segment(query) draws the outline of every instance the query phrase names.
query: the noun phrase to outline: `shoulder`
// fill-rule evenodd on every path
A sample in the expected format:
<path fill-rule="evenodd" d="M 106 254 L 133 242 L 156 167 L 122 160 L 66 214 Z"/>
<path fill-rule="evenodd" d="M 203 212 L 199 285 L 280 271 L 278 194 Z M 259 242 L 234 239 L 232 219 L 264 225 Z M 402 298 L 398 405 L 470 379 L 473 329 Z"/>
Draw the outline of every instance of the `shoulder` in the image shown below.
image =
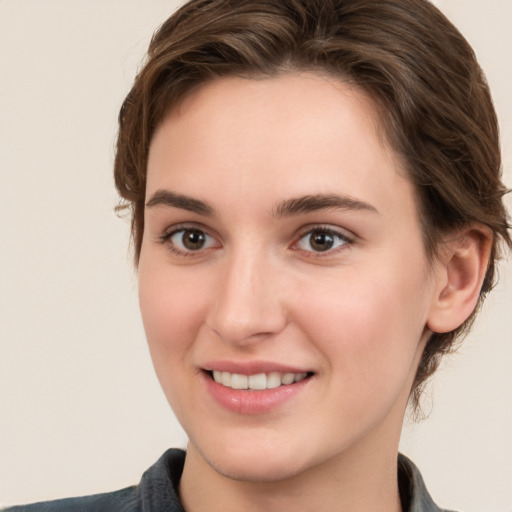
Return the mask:
<path fill-rule="evenodd" d="M 166 451 L 159 460 L 144 473 L 139 484 L 113 492 L 70 498 L 11 507 L 2 510 L 2 512 L 133 512 L 152 511 L 183 512 L 178 496 L 177 490 L 183 467 L 185 456 L 184 450 L 173 450 Z"/>
<path fill-rule="evenodd" d="M 112 511 L 127 512 L 134 512 L 139 510 L 137 503 L 137 487 L 134 486 L 114 492 L 74 498 L 69 498 L 12 507 L 3 510 L 3 512 L 102 512 Z"/>

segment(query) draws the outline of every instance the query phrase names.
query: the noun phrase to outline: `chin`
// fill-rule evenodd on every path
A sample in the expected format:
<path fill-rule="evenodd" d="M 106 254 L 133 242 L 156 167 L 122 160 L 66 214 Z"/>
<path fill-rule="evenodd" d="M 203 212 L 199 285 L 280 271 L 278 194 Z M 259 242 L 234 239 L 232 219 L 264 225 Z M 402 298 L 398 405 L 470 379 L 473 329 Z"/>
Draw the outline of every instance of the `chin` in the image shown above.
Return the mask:
<path fill-rule="evenodd" d="M 236 481 L 257 482 L 263 483 L 281 481 L 295 476 L 303 471 L 305 463 L 302 459 L 301 452 L 296 450 L 292 454 L 291 450 L 284 452 L 277 450 L 273 446 L 263 447 L 261 445 L 249 450 L 238 447 L 232 447 L 226 450 L 221 450 L 210 453 L 202 451 L 202 456 L 217 473 Z"/>
<path fill-rule="evenodd" d="M 258 483 L 267 483 L 281 481 L 291 478 L 302 472 L 299 464 L 289 463 L 284 464 L 274 460 L 258 461 L 253 461 L 241 465 L 239 459 L 230 465 L 230 461 L 223 460 L 218 464 L 211 463 L 214 470 L 225 477 L 233 480 Z"/>

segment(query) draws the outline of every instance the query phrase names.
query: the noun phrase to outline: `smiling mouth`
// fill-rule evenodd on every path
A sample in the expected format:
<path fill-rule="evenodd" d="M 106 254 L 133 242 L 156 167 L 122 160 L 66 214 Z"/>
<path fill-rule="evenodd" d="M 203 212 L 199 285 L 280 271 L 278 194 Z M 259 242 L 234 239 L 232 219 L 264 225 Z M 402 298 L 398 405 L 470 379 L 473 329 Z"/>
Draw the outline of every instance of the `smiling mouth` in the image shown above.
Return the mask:
<path fill-rule="evenodd" d="M 272 389 L 293 384 L 304 380 L 312 376 L 312 372 L 294 373 L 283 373 L 277 372 L 261 373 L 250 375 L 246 375 L 215 370 L 208 372 L 212 379 L 219 384 L 225 387 L 237 390 L 259 390 Z"/>

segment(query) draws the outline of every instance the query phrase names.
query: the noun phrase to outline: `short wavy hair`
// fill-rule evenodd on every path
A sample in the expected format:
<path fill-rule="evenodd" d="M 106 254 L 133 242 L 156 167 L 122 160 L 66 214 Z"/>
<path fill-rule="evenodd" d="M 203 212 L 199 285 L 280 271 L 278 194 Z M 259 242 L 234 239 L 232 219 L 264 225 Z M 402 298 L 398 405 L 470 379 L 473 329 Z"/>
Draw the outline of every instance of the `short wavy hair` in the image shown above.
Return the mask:
<path fill-rule="evenodd" d="M 388 144 L 404 159 L 407 176 L 416 187 L 419 214 L 427 256 L 433 259 L 444 235 L 474 222 L 487 226 L 493 234 L 491 255 L 477 307 L 467 321 L 452 332 L 432 334 L 421 360 L 411 394 L 416 410 L 424 384 L 437 368 L 442 355 L 453 350 L 455 343 L 468 331 L 484 297 L 494 284 L 500 244 L 512 246 L 506 212 L 502 199 L 506 191 L 501 181 L 501 161 L 497 120 L 486 79 L 468 42 L 437 8 L 426 0 L 192 0 L 185 4 L 158 29 L 151 41 L 146 60 L 121 108 L 114 171 L 115 183 L 122 200 L 121 206 L 131 210 L 131 225 L 135 264 L 138 263 L 144 228 L 144 206 L 148 152 L 154 132 L 165 117 L 184 97 L 204 84 L 225 76 L 272 77 L 291 71 L 311 71 L 330 75 L 354 84 L 375 99 Z"/>

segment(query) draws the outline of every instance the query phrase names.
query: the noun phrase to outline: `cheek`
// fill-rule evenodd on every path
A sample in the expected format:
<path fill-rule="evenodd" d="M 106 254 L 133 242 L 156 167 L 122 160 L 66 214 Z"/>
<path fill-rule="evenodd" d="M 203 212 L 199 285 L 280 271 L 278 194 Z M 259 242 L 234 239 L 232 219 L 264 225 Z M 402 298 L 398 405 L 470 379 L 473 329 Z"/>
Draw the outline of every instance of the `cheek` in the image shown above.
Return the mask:
<path fill-rule="evenodd" d="M 148 343 L 156 370 L 160 375 L 159 368 L 173 366 L 182 363 L 204 319 L 203 306 L 200 299 L 205 296 L 200 287 L 187 285 L 180 273 L 166 271 L 155 266 L 140 265 L 139 274 L 139 298 L 141 313 Z"/>
<path fill-rule="evenodd" d="M 195 371 L 191 364 L 191 355 L 198 332 L 204 319 L 203 306 L 200 300 L 206 296 L 199 286 L 188 286 L 189 280 L 184 278 L 182 272 L 171 272 L 167 265 L 144 265 L 139 266 L 139 301 L 145 332 L 154 368 L 160 384 L 171 407 L 180 419 L 186 418 L 194 401 L 192 388 L 184 385 L 190 375 L 190 370 Z"/>
<path fill-rule="evenodd" d="M 315 343 L 330 365 L 333 377 L 341 388 L 349 388 L 351 397 L 360 398 L 364 394 L 367 399 L 374 393 L 388 386 L 392 388 L 401 386 L 415 369 L 417 353 L 421 348 L 421 340 L 425 325 L 425 294 L 420 291 L 425 289 L 426 283 L 420 276 L 409 281 L 400 278 L 400 274 L 387 267 L 387 271 L 366 273 L 358 275 L 345 275 L 343 279 L 335 279 L 324 289 L 317 286 L 300 307 L 302 328 Z M 332 286 L 333 282 L 344 283 L 338 287 Z"/>

